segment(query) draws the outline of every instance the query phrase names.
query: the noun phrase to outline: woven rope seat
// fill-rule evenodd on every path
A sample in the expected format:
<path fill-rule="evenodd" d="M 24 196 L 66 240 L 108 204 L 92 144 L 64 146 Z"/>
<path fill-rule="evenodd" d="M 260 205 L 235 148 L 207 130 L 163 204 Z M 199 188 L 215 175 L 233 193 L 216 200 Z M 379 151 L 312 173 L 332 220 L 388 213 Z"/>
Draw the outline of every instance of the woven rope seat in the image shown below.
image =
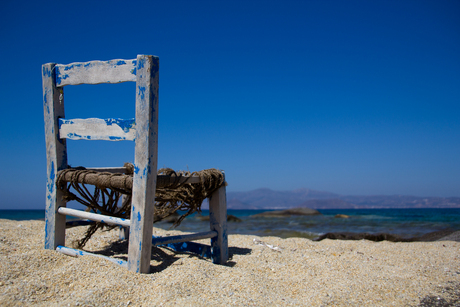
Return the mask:
<path fill-rule="evenodd" d="M 56 187 L 63 192 L 63 200 L 68 201 L 74 200 L 86 206 L 88 211 L 98 212 L 104 215 L 120 218 L 129 218 L 131 213 L 131 202 L 134 166 L 126 162 L 124 166 L 124 173 L 113 173 L 80 167 L 63 169 L 57 173 Z M 208 169 L 192 173 L 187 171 L 175 171 L 169 168 L 163 168 L 158 171 L 155 197 L 154 222 L 160 221 L 178 211 L 185 212 L 174 222 L 173 226 L 178 226 L 185 217 L 196 212 L 200 212 L 203 201 L 219 188 L 226 184 L 224 174 L 216 169 Z M 81 249 L 96 231 L 104 227 L 114 228 L 103 223 L 97 222 L 89 227 L 84 237 L 76 243 Z M 94 186 L 94 189 L 88 188 L 87 185 Z"/>

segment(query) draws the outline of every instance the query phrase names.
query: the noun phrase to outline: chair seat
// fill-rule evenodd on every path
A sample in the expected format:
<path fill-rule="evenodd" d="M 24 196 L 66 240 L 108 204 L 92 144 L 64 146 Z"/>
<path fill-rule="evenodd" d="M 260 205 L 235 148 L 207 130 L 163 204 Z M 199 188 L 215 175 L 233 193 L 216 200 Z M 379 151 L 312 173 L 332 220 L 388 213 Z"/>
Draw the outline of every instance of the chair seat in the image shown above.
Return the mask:
<path fill-rule="evenodd" d="M 94 185 L 100 187 L 132 190 L 133 175 L 131 174 L 106 172 L 104 169 L 101 170 L 93 168 L 70 168 L 59 171 L 57 175 L 58 181 L 73 182 Z M 203 180 L 199 175 L 185 174 L 178 173 L 170 175 L 158 173 L 157 178 L 156 187 L 159 188 L 170 187 L 175 185 L 192 184 L 198 184 Z M 210 172 L 216 173 L 212 168 L 203 173 Z M 128 170 L 125 168 L 117 168 L 120 170 Z M 220 178 L 215 178 L 215 180 L 220 181 Z M 222 174 L 219 170 L 218 173 Z"/>

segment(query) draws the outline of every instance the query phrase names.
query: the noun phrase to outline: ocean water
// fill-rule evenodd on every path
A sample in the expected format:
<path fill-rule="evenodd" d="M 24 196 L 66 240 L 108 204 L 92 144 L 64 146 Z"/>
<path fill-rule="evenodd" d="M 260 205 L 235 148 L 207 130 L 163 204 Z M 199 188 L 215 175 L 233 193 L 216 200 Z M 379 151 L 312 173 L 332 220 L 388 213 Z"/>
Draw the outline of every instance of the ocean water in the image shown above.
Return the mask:
<path fill-rule="evenodd" d="M 337 209 L 319 210 L 323 215 L 308 216 L 270 217 L 254 217 L 254 215 L 269 210 L 228 210 L 228 214 L 239 218 L 242 222 L 228 222 L 228 234 L 244 234 L 262 236 L 296 237 L 315 238 L 322 234 L 330 232 L 347 232 L 360 233 L 365 232 L 374 234 L 379 233 L 387 233 L 399 235 L 406 238 L 418 236 L 431 232 L 447 229 L 460 230 L 460 208 L 456 209 Z M 0 210 L 0 219 L 27 220 L 44 219 L 44 210 Z M 195 214 L 186 218 L 176 230 L 192 232 L 205 231 L 209 230 L 209 222 L 200 220 L 199 215 Z M 160 222 L 154 226 L 165 229 L 170 229 L 172 224 Z M 335 218 L 336 214 L 345 214 L 351 218 Z M 209 215 L 209 211 L 203 209 L 202 216 Z"/>

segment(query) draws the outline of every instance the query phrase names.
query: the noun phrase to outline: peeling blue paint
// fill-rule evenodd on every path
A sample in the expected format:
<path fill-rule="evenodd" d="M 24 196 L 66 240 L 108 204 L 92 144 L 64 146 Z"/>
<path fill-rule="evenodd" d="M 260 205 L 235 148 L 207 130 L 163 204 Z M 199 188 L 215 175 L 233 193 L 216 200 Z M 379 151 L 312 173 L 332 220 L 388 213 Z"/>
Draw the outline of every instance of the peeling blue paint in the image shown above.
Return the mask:
<path fill-rule="evenodd" d="M 92 139 L 91 136 L 85 136 L 74 133 L 67 133 L 66 138 L 73 139 L 81 138 L 82 139 L 90 140 Z"/>
<path fill-rule="evenodd" d="M 76 67 L 82 67 L 82 64 L 74 64 L 70 65 L 64 66 L 64 70 L 66 71 L 74 69 Z"/>
<path fill-rule="evenodd" d="M 138 222 L 142 221 L 141 220 L 141 216 L 140 212 L 138 212 L 137 217 Z"/>
<path fill-rule="evenodd" d="M 44 65 L 42 70 L 43 72 L 43 76 L 47 77 L 51 77 L 51 70 L 50 70 L 45 66 Z"/>
<path fill-rule="evenodd" d="M 139 168 L 139 167 L 135 165 L 134 168 L 134 173 L 137 174 L 138 174 L 140 169 Z"/>
<path fill-rule="evenodd" d="M 141 58 L 137 63 L 137 68 L 138 70 L 144 68 L 146 60 L 143 58 Z"/>
<path fill-rule="evenodd" d="M 136 75 L 137 70 L 136 66 L 137 68 L 137 60 L 133 60 L 132 63 L 134 67 L 130 72 L 132 73 L 130 74 Z"/>
<path fill-rule="evenodd" d="M 61 73 L 60 67 L 58 66 L 56 66 L 55 69 L 55 74 L 56 84 L 59 85 L 61 84 L 62 80 L 64 80 L 68 78 L 69 76 L 70 75 Z M 66 66 L 64 69 L 64 70 L 68 70 Z"/>
<path fill-rule="evenodd" d="M 142 100 L 146 99 L 145 98 L 145 92 L 146 88 L 142 86 L 143 87 L 139 86 L 138 88 L 139 92 L 139 94 Z"/>
<path fill-rule="evenodd" d="M 49 242 L 50 237 L 49 239 L 48 225 L 48 221 L 46 221 L 45 226 L 45 249 L 49 249 L 50 248 L 49 245 L 50 245 Z"/>
<path fill-rule="evenodd" d="M 60 118 L 59 117 L 58 124 L 59 129 L 61 129 L 62 125 L 65 124 L 72 124 L 74 123 L 73 120 L 68 120 Z"/>
<path fill-rule="evenodd" d="M 55 171 L 54 161 L 52 161 L 51 164 L 51 168 L 49 177 L 48 182 L 48 187 L 47 185 L 48 191 L 51 195 L 54 191 L 54 187 Z"/>
<path fill-rule="evenodd" d="M 61 81 L 64 80 L 68 78 L 69 77 L 68 74 L 56 74 L 56 84 L 59 85 L 63 82 Z"/>
<path fill-rule="evenodd" d="M 133 129 L 134 126 L 135 128 L 135 119 L 126 119 L 113 118 L 109 119 L 105 119 L 105 123 L 106 121 L 107 125 L 111 125 L 115 124 L 119 126 L 126 133 Z"/>
<path fill-rule="evenodd" d="M 126 266 L 126 261 L 120 260 L 116 260 L 118 264 L 122 266 Z"/>
<path fill-rule="evenodd" d="M 127 63 L 125 61 L 121 60 L 117 62 L 116 65 L 124 65 Z"/>

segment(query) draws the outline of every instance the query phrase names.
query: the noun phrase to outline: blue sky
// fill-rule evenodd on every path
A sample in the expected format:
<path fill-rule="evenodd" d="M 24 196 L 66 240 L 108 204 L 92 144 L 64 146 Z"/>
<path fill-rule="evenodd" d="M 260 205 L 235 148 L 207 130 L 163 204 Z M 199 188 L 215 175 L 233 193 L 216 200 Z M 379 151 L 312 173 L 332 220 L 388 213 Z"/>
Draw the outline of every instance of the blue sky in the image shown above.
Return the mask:
<path fill-rule="evenodd" d="M 192 171 L 215 167 L 226 171 L 229 191 L 245 191 L 263 187 L 279 190 L 307 188 L 345 194 L 373 195 L 460 196 L 460 1 L 181 1 L 3 1 L 0 5 L 0 29 L 2 68 L 0 75 L 1 145 L 0 209 L 44 209 L 46 165 L 40 65 L 50 62 L 66 64 L 93 60 L 132 59 L 138 54 L 154 54 L 160 58 L 159 165 Z M 65 87 L 66 117 L 134 118 L 134 83 L 115 85 L 88 85 Z M 68 141 L 69 163 L 74 166 L 118 166 L 133 159 L 133 144 L 125 142 Z"/>

